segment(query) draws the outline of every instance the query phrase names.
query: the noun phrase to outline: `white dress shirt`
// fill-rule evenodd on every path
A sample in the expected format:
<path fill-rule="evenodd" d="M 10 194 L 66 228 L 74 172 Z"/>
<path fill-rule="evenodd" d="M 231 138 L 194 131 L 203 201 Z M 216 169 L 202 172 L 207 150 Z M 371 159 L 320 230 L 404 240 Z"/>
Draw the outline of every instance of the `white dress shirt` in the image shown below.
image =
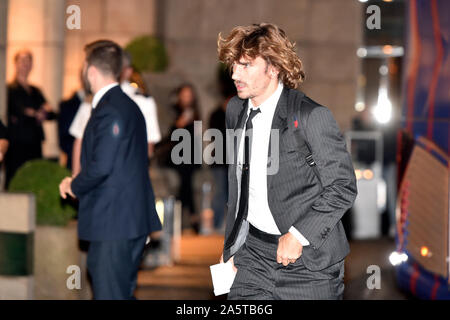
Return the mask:
<path fill-rule="evenodd" d="M 85 102 L 82 102 L 78 109 L 76 114 L 71 124 L 69 129 L 69 133 L 75 138 L 80 140 L 83 136 L 85 128 L 88 122 L 91 115 L 92 106 L 91 103 L 87 102 L 83 101 Z"/>
<path fill-rule="evenodd" d="M 69 133 L 76 139 L 82 139 L 84 132 L 91 115 L 91 111 L 95 108 L 105 93 L 118 84 L 119 83 L 115 82 L 102 88 L 94 95 L 93 99 L 92 104 L 88 102 L 82 102 L 73 120 L 69 129 Z"/>
<path fill-rule="evenodd" d="M 131 85 L 129 81 L 123 81 L 121 85 L 122 90 L 137 104 L 141 111 L 144 117 L 146 123 L 147 135 L 147 141 L 150 143 L 158 143 L 161 139 L 161 135 L 158 120 L 156 103 L 153 97 L 150 96 L 148 97 L 138 93 L 136 88 Z"/>
<path fill-rule="evenodd" d="M 276 224 L 268 204 L 267 187 L 267 164 L 270 135 L 273 117 L 276 109 L 277 104 L 283 90 L 283 84 L 279 83 L 275 92 L 267 99 L 257 107 L 254 107 L 250 98 L 248 102 L 249 106 L 247 114 L 247 119 L 251 109 L 259 108 L 261 112 L 257 114 L 252 121 L 253 128 L 250 165 L 249 188 L 248 213 L 247 221 L 258 229 L 266 233 L 279 235 L 281 234 Z M 293 225 L 289 230 L 303 246 L 309 245 L 309 242 Z M 242 135 L 238 153 L 238 166 L 242 169 L 244 150 L 244 140 Z M 238 175 L 242 170 L 237 170 Z M 245 135 L 245 129 L 242 134 Z"/>
<path fill-rule="evenodd" d="M 136 90 L 128 81 L 121 83 L 121 88 L 139 107 L 145 119 L 147 132 L 147 141 L 150 143 L 158 143 L 161 139 L 161 135 L 157 118 L 156 103 L 152 97 L 146 97 L 142 95 L 136 94 Z M 74 137 L 79 139 L 83 138 L 83 134 L 90 117 L 92 109 L 95 108 L 100 100 L 107 91 L 119 83 L 115 83 L 105 87 L 98 91 L 94 97 L 92 104 L 85 102 L 81 104 L 73 120 L 69 129 L 69 133 Z"/>

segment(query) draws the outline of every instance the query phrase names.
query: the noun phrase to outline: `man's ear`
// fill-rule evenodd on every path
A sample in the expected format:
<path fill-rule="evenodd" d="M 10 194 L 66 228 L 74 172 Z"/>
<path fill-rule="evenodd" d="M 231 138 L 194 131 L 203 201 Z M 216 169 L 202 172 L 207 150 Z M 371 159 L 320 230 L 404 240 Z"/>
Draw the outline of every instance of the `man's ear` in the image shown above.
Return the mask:
<path fill-rule="evenodd" d="M 87 76 L 88 80 L 91 84 L 94 82 L 98 75 L 98 70 L 95 66 L 91 65 L 87 67 Z"/>
<path fill-rule="evenodd" d="M 278 78 L 279 71 L 278 68 L 272 65 L 270 65 L 269 68 L 269 73 L 272 79 L 273 78 Z"/>
<path fill-rule="evenodd" d="M 89 65 L 91 66 L 87 66 L 87 74 L 88 78 L 93 78 L 91 77 L 95 76 L 96 70 L 95 66 Z"/>

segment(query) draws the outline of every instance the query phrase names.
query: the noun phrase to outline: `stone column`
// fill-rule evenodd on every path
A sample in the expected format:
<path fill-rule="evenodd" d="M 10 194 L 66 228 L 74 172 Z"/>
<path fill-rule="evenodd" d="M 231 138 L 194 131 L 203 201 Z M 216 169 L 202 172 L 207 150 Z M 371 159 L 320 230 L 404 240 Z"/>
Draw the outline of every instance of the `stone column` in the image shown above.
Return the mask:
<path fill-rule="evenodd" d="M 6 46 L 7 26 L 8 4 L 8 0 L 0 0 L 0 118 L 5 124 L 6 116 L 6 85 L 5 81 L 6 73 Z"/>
<path fill-rule="evenodd" d="M 8 0 L 0 0 L 0 119 L 6 126 L 6 114 L 7 110 L 6 105 L 6 53 L 7 31 Z M 3 189 L 4 183 L 4 173 L 3 164 L 0 164 L 0 191 L 4 190 Z"/>

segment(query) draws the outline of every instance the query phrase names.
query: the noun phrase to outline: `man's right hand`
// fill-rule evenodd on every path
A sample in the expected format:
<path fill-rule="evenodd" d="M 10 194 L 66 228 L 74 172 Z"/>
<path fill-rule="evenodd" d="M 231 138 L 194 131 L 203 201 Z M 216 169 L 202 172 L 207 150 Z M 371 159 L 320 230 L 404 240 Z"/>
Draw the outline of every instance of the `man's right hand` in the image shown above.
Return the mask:
<path fill-rule="evenodd" d="M 64 199 L 68 198 L 67 197 L 67 195 L 69 195 L 74 198 L 76 198 L 71 189 L 71 187 L 72 177 L 67 177 L 63 179 L 59 186 L 60 196 Z"/>
<path fill-rule="evenodd" d="M 234 259 L 233 261 L 234 256 L 233 256 L 228 260 L 231 261 L 232 267 L 234 272 L 236 273 L 237 271 L 237 269 L 234 264 Z M 224 263 L 223 257 L 223 253 L 220 258 L 220 263 Z"/>

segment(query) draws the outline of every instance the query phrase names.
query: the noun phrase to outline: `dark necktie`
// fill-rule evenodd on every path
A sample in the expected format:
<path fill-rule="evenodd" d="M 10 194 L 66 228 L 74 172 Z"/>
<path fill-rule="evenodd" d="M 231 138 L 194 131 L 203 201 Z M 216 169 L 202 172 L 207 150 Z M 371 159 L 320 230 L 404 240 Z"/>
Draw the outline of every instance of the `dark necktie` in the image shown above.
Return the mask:
<path fill-rule="evenodd" d="M 259 107 L 257 110 L 252 109 L 248 117 L 246 125 L 244 143 L 244 161 L 242 170 L 241 181 L 240 195 L 239 202 L 239 208 L 237 216 L 232 230 L 229 236 L 225 245 L 225 248 L 229 248 L 233 245 L 236 240 L 237 235 L 240 228 L 243 220 L 247 218 L 248 208 L 249 186 L 249 178 L 251 150 L 252 132 L 253 127 L 252 122 L 253 119 L 260 111 Z"/>

